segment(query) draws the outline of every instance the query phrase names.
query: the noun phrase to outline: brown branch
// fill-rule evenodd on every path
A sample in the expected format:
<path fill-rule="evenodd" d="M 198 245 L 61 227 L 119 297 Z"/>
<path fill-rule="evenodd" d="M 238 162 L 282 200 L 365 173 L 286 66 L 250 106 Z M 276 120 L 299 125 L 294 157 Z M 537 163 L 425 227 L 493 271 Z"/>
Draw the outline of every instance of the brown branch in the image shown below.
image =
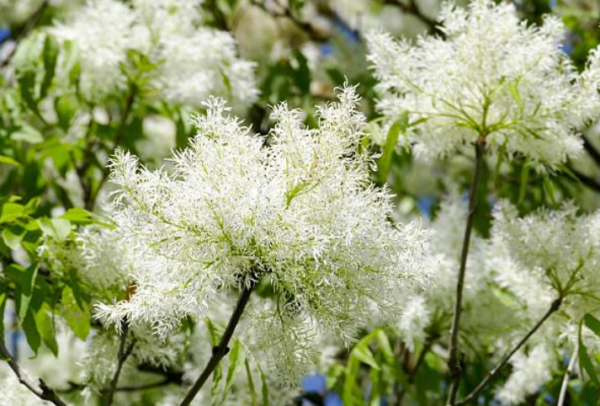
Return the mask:
<path fill-rule="evenodd" d="M 251 295 L 254 285 L 253 283 L 250 287 L 244 286 L 234 311 L 232 314 L 225 331 L 218 345 L 212 348 L 212 355 L 208 363 L 194 384 L 190 389 L 179 406 L 188 406 L 206 382 L 220 362 L 227 354 L 230 351 L 228 345 L 241 318 Z"/>
<path fill-rule="evenodd" d="M 467 220 L 464 236 L 456 292 L 456 299 L 453 316 L 449 349 L 449 361 L 448 363 L 452 380 L 449 391 L 448 404 L 453 406 L 456 400 L 461 374 L 461 364 L 458 349 L 458 337 L 460 318 L 462 311 L 462 300 L 467 261 L 471 236 L 477 204 L 477 191 L 483 167 L 483 158 L 485 150 L 485 135 L 480 135 L 477 140 L 475 146 L 475 166 L 473 179 L 469 194 L 469 202 Z"/>
<path fill-rule="evenodd" d="M 558 297 L 551 305 L 547 312 L 542 317 L 530 330 L 517 344 L 514 348 L 501 359 L 494 368 L 487 373 L 485 377 L 477 386 L 477 387 L 462 400 L 455 405 L 459 406 L 465 405 L 470 402 L 496 377 L 499 372 L 508 362 L 511 358 L 529 339 L 543 324 L 546 320 L 560 308 L 562 301 L 562 297 Z"/>
<path fill-rule="evenodd" d="M 125 362 L 132 352 L 135 344 L 135 340 L 132 340 L 128 347 L 127 344 L 126 346 L 129 327 L 128 321 L 124 321 L 122 331 L 120 337 L 120 344 L 118 353 L 118 357 L 117 368 L 112 379 L 110 384 L 108 390 L 106 391 L 105 406 L 109 406 L 113 403 L 114 394 L 116 390 L 120 374 L 123 366 Z"/>
<path fill-rule="evenodd" d="M 17 377 L 20 383 L 29 389 L 33 394 L 39 398 L 50 402 L 57 406 L 67 406 L 67 404 L 58 396 L 54 390 L 47 386 L 43 380 L 39 378 L 39 385 L 37 385 L 31 381 L 24 371 L 23 371 L 9 352 L 4 343 L 4 339 L 0 339 L 0 354 L 7 362 Z"/>

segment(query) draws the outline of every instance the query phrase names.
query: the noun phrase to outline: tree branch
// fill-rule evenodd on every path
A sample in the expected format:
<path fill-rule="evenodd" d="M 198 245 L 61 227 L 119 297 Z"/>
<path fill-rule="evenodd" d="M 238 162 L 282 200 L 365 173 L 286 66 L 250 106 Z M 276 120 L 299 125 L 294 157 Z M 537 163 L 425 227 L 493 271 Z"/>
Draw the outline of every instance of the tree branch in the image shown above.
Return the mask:
<path fill-rule="evenodd" d="M 208 363 L 194 384 L 190 389 L 179 406 L 189 406 L 194 398 L 201 389 L 221 360 L 226 356 L 229 351 L 228 345 L 241 318 L 249 299 L 255 284 L 252 284 L 250 287 L 244 286 L 234 311 L 231 316 L 225 331 L 218 345 L 212 348 L 212 355 Z"/>
<path fill-rule="evenodd" d="M 461 373 L 461 368 L 458 349 L 458 337 L 460 318 L 462 311 L 462 300 L 467 261 L 472 230 L 477 203 L 477 191 L 483 167 L 483 158 L 485 150 L 485 135 L 480 135 L 475 144 L 475 163 L 474 174 L 469 194 L 469 203 L 467 219 L 464 236 L 456 292 L 456 300 L 452 324 L 449 351 L 449 366 L 452 381 L 450 387 L 448 401 L 448 405 L 454 405 L 456 400 Z"/>
<path fill-rule="evenodd" d="M 0 353 L 7 362 L 17 377 L 20 383 L 26 387 L 35 395 L 39 398 L 50 402 L 57 406 L 67 406 L 67 404 L 58 396 L 54 390 L 47 386 L 43 380 L 39 378 L 39 386 L 32 382 L 23 370 L 19 366 L 6 347 L 3 338 L 0 341 Z"/>
<path fill-rule="evenodd" d="M 455 404 L 458 406 L 469 404 L 497 375 L 500 370 L 504 367 L 511 358 L 529 339 L 544 323 L 546 320 L 560 308 L 562 301 L 562 297 L 560 297 L 553 302 L 548 310 L 536 324 L 531 329 L 517 344 L 510 352 L 503 357 L 493 369 L 488 372 L 483 380 L 478 384 L 476 388 L 461 401 Z"/>
<path fill-rule="evenodd" d="M 105 406 L 109 406 L 113 403 L 114 394 L 116 390 L 120 374 L 123 366 L 125 362 L 132 352 L 135 344 L 135 339 L 126 347 L 129 325 L 126 320 L 123 324 L 124 325 L 120 337 L 120 344 L 118 354 L 118 359 L 117 368 L 115 372 L 112 380 L 107 391 L 106 390 Z"/>

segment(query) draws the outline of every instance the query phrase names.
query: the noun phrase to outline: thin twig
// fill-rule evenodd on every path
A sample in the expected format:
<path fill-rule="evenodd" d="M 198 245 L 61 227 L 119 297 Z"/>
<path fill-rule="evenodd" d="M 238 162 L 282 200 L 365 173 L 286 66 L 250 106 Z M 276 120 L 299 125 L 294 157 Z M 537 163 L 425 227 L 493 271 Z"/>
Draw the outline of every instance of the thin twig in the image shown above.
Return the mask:
<path fill-rule="evenodd" d="M 126 346 L 129 327 L 128 321 L 124 321 L 122 331 L 120 337 L 120 344 L 118 354 L 117 368 L 112 379 L 108 389 L 106 390 L 105 406 L 109 406 L 113 403 L 114 394 L 116 390 L 120 374 L 123 366 L 125 362 L 132 352 L 135 344 L 135 340 L 132 340 L 128 347 L 127 344 Z"/>
<path fill-rule="evenodd" d="M 251 295 L 254 285 L 248 286 L 244 286 L 234 311 L 231 316 L 224 333 L 218 345 L 212 348 L 212 355 L 208 363 L 194 384 L 190 389 L 179 406 L 187 406 L 189 405 L 211 375 L 222 359 L 226 356 L 229 351 L 228 345 L 240 320 Z"/>
<path fill-rule="evenodd" d="M 477 140 L 475 146 L 475 166 L 473 179 L 469 194 L 469 205 L 462 249 L 460 265 L 456 290 L 456 300 L 452 324 L 449 351 L 449 367 L 452 381 L 450 387 L 448 401 L 448 405 L 454 405 L 456 400 L 461 374 L 461 368 L 458 349 L 458 337 L 460 318 L 462 311 L 462 300 L 467 261 L 471 236 L 477 204 L 477 191 L 483 167 L 483 160 L 485 149 L 485 135 L 480 135 Z"/>
<path fill-rule="evenodd" d="M 457 406 L 465 405 L 472 401 L 497 375 L 502 368 L 506 365 L 511 358 L 529 339 L 544 323 L 546 320 L 560 308 L 562 301 L 562 297 L 558 297 L 551 305 L 547 312 L 542 317 L 529 331 L 515 346 L 512 350 L 508 353 L 497 363 L 495 367 L 488 372 L 484 378 L 471 393 L 470 393 L 462 400 L 456 403 Z"/>
<path fill-rule="evenodd" d="M 569 382 L 575 368 L 577 360 L 578 348 L 579 344 L 578 341 L 575 345 L 574 351 L 564 375 L 562 383 L 558 401 L 557 406 L 563 406 L 565 401 Z"/>
<path fill-rule="evenodd" d="M 32 382 L 26 374 L 20 367 L 16 361 L 12 356 L 6 347 L 3 339 L 0 339 L 0 353 L 7 362 L 17 377 L 20 383 L 26 387 L 35 395 L 39 398 L 50 402 L 57 406 L 67 406 L 67 404 L 58 396 L 54 390 L 47 386 L 43 380 L 39 378 L 39 386 Z"/>

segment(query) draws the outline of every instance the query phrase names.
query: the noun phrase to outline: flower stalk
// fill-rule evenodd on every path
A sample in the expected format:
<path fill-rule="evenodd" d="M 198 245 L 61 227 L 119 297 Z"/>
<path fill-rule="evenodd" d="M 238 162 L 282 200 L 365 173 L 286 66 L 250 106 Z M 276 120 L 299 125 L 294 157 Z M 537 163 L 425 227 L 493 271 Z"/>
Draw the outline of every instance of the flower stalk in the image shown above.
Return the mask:
<path fill-rule="evenodd" d="M 456 299 L 452 323 L 449 351 L 450 355 L 449 360 L 449 365 L 451 377 L 451 383 L 448 400 L 448 405 L 454 405 L 456 401 L 456 397 L 460 380 L 461 372 L 460 360 L 458 348 L 458 336 L 461 313 L 462 313 L 462 301 L 467 260 L 477 204 L 477 191 L 480 181 L 486 144 L 485 135 L 481 134 L 477 139 L 475 146 L 475 166 L 473 179 L 469 194 L 469 204 L 465 231 L 463 241 L 460 265 L 456 290 Z"/>
<path fill-rule="evenodd" d="M 212 348 L 212 356 L 204 369 L 194 384 L 190 389 L 179 406 L 186 406 L 190 405 L 192 401 L 212 374 L 220 362 L 228 353 L 230 349 L 228 345 L 248 303 L 251 294 L 256 283 L 253 283 L 249 286 L 244 285 L 235 309 L 231 316 L 224 333 L 218 345 Z"/>

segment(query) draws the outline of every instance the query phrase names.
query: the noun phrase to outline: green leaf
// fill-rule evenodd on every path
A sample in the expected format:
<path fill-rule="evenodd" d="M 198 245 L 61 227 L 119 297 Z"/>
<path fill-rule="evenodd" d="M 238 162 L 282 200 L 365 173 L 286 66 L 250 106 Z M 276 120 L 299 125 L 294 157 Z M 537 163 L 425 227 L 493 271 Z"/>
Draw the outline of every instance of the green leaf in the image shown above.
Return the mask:
<path fill-rule="evenodd" d="M 376 338 L 379 344 L 380 349 L 388 363 L 390 362 L 394 363 L 395 359 L 391 345 L 389 339 L 383 330 L 377 329 L 375 333 Z"/>
<path fill-rule="evenodd" d="M 40 227 L 45 234 L 53 238 L 58 241 L 64 241 L 69 235 L 71 231 L 71 223 L 67 220 L 63 218 L 44 218 L 39 221 Z"/>
<path fill-rule="evenodd" d="M 40 56 L 40 34 L 34 33 L 27 36 L 20 41 L 19 42 L 18 47 L 15 53 L 13 60 L 16 71 L 19 73 L 24 70 L 35 70 Z"/>
<path fill-rule="evenodd" d="M 221 380 L 223 375 L 221 362 L 216 367 L 213 373 L 212 377 L 211 398 L 215 404 L 220 391 Z M 209 334 L 211 345 L 213 348 L 218 345 L 221 333 L 217 329 L 217 328 L 214 324 L 209 318 L 205 318 L 205 323 L 207 327 Z"/>
<path fill-rule="evenodd" d="M 20 226 L 16 225 L 11 225 L 2 230 L 2 238 L 6 245 L 10 248 L 14 250 L 18 249 L 23 238 L 27 231 L 26 229 Z"/>
<path fill-rule="evenodd" d="M 351 351 L 351 357 L 355 357 L 355 358 L 377 370 L 381 369 L 380 368 L 375 359 L 371 351 L 367 346 L 362 346 L 358 345 Z"/>
<path fill-rule="evenodd" d="M 232 88 L 230 80 L 228 76 L 225 72 L 221 71 L 221 74 L 223 82 L 227 90 L 228 95 L 229 94 L 232 94 Z"/>
<path fill-rule="evenodd" d="M 36 74 L 36 70 L 27 70 L 20 73 L 17 78 L 19 84 L 19 88 L 22 99 L 27 107 L 32 111 L 39 115 L 39 111 L 37 103 L 35 99 Z"/>
<path fill-rule="evenodd" d="M 0 224 L 5 223 L 12 222 L 17 219 L 23 216 L 25 209 L 23 205 L 15 203 L 5 203 L 2 207 L 0 214 Z"/>
<path fill-rule="evenodd" d="M 29 200 L 25 206 L 25 213 L 30 215 L 35 213 L 35 212 L 39 206 L 40 202 L 41 202 L 41 198 L 36 196 Z"/>
<path fill-rule="evenodd" d="M 521 204 L 523 202 L 526 195 L 527 188 L 529 177 L 530 168 L 529 167 L 529 158 L 527 158 L 522 168 L 520 179 L 520 185 L 518 199 L 518 204 Z"/>
<path fill-rule="evenodd" d="M 45 40 L 44 44 L 43 53 L 43 58 L 44 68 L 45 72 L 41 87 L 40 93 L 41 99 L 45 98 L 52 83 L 52 81 L 55 75 L 55 71 L 59 52 L 59 45 L 56 39 L 52 36 L 48 35 Z"/>
<path fill-rule="evenodd" d="M 244 357 L 241 344 L 238 339 L 235 339 L 232 348 L 231 352 L 229 354 L 229 365 L 226 378 L 225 385 L 223 391 L 223 395 L 221 403 L 224 403 L 227 397 L 228 392 L 232 386 L 234 377 L 240 362 Z"/>
<path fill-rule="evenodd" d="M 4 285 L 0 285 L 0 340 L 3 340 L 5 336 L 4 326 L 4 322 L 5 308 L 8 295 L 7 294 L 7 286 L 3 284 Z"/>
<path fill-rule="evenodd" d="M 70 287 L 66 286 L 62 292 L 62 306 L 63 314 L 68 324 L 78 338 L 85 341 L 90 332 L 91 324 L 91 313 L 87 304 L 88 303 L 82 303 L 83 309 L 80 308 Z"/>
<path fill-rule="evenodd" d="M 310 90 L 311 78 L 311 74 L 310 70 L 308 66 L 308 59 L 299 51 L 295 53 L 296 60 L 298 64 L 298 68 L 294 72 L 295 80 L 298 86 L 299 90 L 303 93 L 308 93 Z"/>
<path fill-rule="evenodd" d="M 63 95 L 63 96 L 56 98 L 54 102 L 54 107 L 57 114 L 58 122 L 59 126 L 63 129 L 63 131 L 67 132 L 70 126 L 72 120 L 77 112 L 77 106 L 76 99 L 71 95 Z"/>
<path fill-rule="evenodd" d="M 39 267 L 39 263 L 32 263 L 29 267 L 25 269 L 23 282 L 20 287 L 21 289 L 21 300 L 19 310 L 19 316 L 22 321 L 25 316 L 31 301 L 33 297 L 35 281 Z"/>
<path fill-rule="evenodd" d="M 21 325 L 25 333 L 28 344 L 34 353 L 37 355 L 38 350 L 41 343 L 41 338 L 34 316 L 31 311 L 28 311 L 26 316 L 23 321 Z"/>
<path fill-rule="evenodd" d="M 515 296 L 507 289 L 506 289 L 494 284 L 490 286 L 492 294 L 503 304 L 508 307 L 515 310 L 521 308 Z"/>
<path fill-rule="evenodd" d="M 4 272 L 9 279 L 16 285 L 16 296 L 18 296 L 18 300 L 16 301 L 19 319 L 22 320 L 26 317 L 33 294 L 36 276 L 39 267 L 39 263 L 34 263 L 25 269 L 21 266 L 17 264 L 11 264 L 4 269 Z"/>
<path fill-rule="evenodd" d="M 593 364 L 588 354 L 587 349 L 582 339 L 581 334 L 581 330 L 582 325 L 580 325 L 578 341 L 578 353 L 579 361 L 581 368 L 587 372 L 594 384 L 599 385 L 600 381 L 598 379 L 597 373 Z"/>
<path fill-rule="evenodd" d="M 364 404 L 363 397 L 364 395 L 361 389 L 357 386 L 356 382 L 358 377 L 358 373 L 360 368 L 360 360 L 356 357 L 351 356 L 348 362 L 346 370 L 346 378 L 344 382 L 342 395 L 343 397 L 343 404 L 348 406 L 352 406 L 358 404 Z"/>
<path fill-rule="evenodd" d="M 54 322 L 52 315 L 52 308 L 45 302 L 42 307 L 35 315 L 35 321 L 42 340 L 46 346 L 50 349 L 52 353 L 56 356 L 58 355 L 58 345 L 55 337 L 56 333 Z"/>
<path fill-rule="evenodd" d="M 400 133 L 405 133 L 408 126 L 408 112 L 403 112 L 398 120 L 392 124 L 388 132 L 382 155 L 378 160 L 379 174 L 379 179 L 381 183 L 385 183 L 388 177 L 391 161 L 397 145 Z"/>
<path fill-rule="evenodd" d="M 89 224 L 93 222 L 92 217 L 92 213 L 82 208 L 73 208 L 69 210 L 59 218 L 67 220 L 74 224 L 83 225 Z"/>
<path fill-rule="evenodd" d="M 244 361 L 245 368 L 248 384 L 249 389 L 252 401 L 252 406 L 257 406 L 258 404 L 258 399 L 254 384 L 250 367 L 247 357 Z"/>
<path fill-rule="evenodd" d="M 518 86 L 518 82 L 510 82 L 508 85 L 508 89 L 513 99 L 516 103 L 520 111 L 522 112 L 524 108 L 524 103 L 519 91 Z"/>
<path fill-rule="evenodd" d="M 267 381 L 266 376 L 259 364 L 257 364 L 257 368 L 259 372 L 261 380 L 261 388 L 262 402 L 262 406 L 269 406 L 269 395 Z"/>
<path fill-rule="evenodd" d="M 5 156 L 0 155 L 0 163 L 3 163 L 17 167 L 21 167 L 22 165 L 11 157 Z"/>
<path fill-rule="evenodd" d="M 584 319 L 584 324 L 591 330 L 599 337 L 600 337 L 600 320 L 599 320 L 589 313 L 584 316 L 583 321 Z"/>
<path fill-rule="evenodd" d="M 79 86 L 79 82 L 81 69 L 79 61 L 80 59 L 80 53 L 79 49 L 75 43 L 70 41 L 64 43 L 64 69 L 68 74 L 69 79 L 70 83 L 74 85 L 78 88 Z"/>
<path fill-rule="evenodd" d="M 42 142 L 44 139 L 41 133 L 36 129 L 27 125 L 25 125 L 15 132 L 11 134 L 10 138 L 15 141 L 25 141 L 32 144 L 36 144 Z"/>

